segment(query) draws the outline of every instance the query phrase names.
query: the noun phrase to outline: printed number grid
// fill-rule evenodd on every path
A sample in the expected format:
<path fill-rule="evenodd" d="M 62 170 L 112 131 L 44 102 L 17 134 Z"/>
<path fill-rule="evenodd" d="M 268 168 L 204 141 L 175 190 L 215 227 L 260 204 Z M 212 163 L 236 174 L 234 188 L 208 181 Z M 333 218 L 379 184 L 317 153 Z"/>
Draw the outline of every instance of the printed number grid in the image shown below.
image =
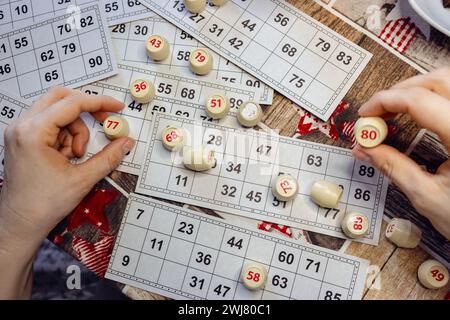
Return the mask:
<path fill-rule="evenodd" d="M 174 0 L 155 1 L 143 0 L 142 2 L 155 12 L 167 19 L 237 65 L 264 82 L 323 120 L 327 120 L 370 60 L 371 54 L 315 20 L 287 3 L 276 0 L 251 0 L 247 1 L 233 0 L 218 8 L 210 6 L 200 14 L 192 14 L 188 12 L 182 1 Z"/>
<path fill-rule="evenodd" d="M 125 62 L 129 63 L 146 64 L 146 67 L 154 71 L 169 71 L 181 73 L 181 75 L 194 76 L 188 65 L 189 61 L 190 52 L 195 49 L 200 47 L 200 43 L 188 34 L 165 20 L 156 16 L 154 17 L 125 24 L 120 24 L 110 28 L 111 34 L 120 59 Z M 212 52 L 214 63 L 213 71 L 208 75 L 201 78 L 204 80 L 210 80 L 219 81 L 224 84 L 240 84 L 244 89 L 258 92 L 257 101 L 262 104 L 271 104 L 273 99 L 273 90 L 246 72 L 231 63 L 214 52 Z M 157 34 L 164 37 L 169 42 L 171 49 L 171 55 L 166 59 L 160 62 L 156 62 L 150 59 L 146 53 L 145 44 L 148 37 L 153 34 Z"/>
<path fill-rule="evenodd" d="M 365 214 L 370 222 L 370 230 L 367 236 L 359 241 L 372 244 L 378 243 L 381 222 L 388 183 L 386 178 L 372 167 L 355 160 L 349 150 L 256 132 L 245 132 L 211 123 L 196 123 L 192 120 L 161 114 L 155 114 L 150 132 L 148 147 L 136 191 L 148 195 L 181 202 L 248 217 L 272 222 L 344 238 L 340 225 L 343 216 L 346 212 L 355 211 Z M 191 133 L 192 144 L 204 144 L 216 150 L 217 167 L 205 172 L 194 172 L 185 168 L 178 154 L 174 156 L 162 147 L 161 134 L 164 128 L 169 125 L 182 127 Z M 319 180 L 326 180 L 340 185 L 343 190 L 343 195 L 338 209 L 329 209 L 321 208 L 312 201 L 309 195 L 313 183 Z M 289 173 L 299 182 L 299 193 L 293 201 L 282 202 L 273 197 L 271 188 L 274 180 L 280 173 Z"/>
<path fill-rule="evenodd" d="M 91 3 L 93 1 L 87 0 L 2 0 L 0 3 L 0 33 L 2 33 L 27 26 L 30 24 L 42 21 L 47 19 L 52 18 L 58 14 L 64 13 L 70 6 L 79 5 L 79 6 Z"/>
<path fill-rule="evenodd" d="M 202 215 L 192 211 L 135 195 L 131 194 L 111 258 L 106 278 L 126 283 L 173 298 L 189 299 L 314 299 L 336 300 L 361 299 L 367 267 L 366 261 L 319 248 L 287 241 L 265 234 L 230 224 L 223 220 Z M 264 265 L 268 271 L 268 280 L 264 290 L 249 291 L 242 285 L 241 274 L 243 266 L 250 262 L 256 262 Z"/>
<path fill-rule="evenodd" d="M 79 17 L 79 30 L 72 28 L 70 24 L 66 22 L 68 15 L 61 16 L 0 36 L 0 82 L 2 87 L 25 98 L 34 97 L 44 92 L 51 86 L 60 85 L 75 87 L 107 77 L 116 73 L 115 59 L 109 49 L 111 48 L 108 38 L 107 30 L 103 24 L 98 5 L 82 8 Z"/>
<path fill-rule="evenodd" d="M 236 112 L 240 105 L 246 101 L 255 100 L 256 96 L 256 92 L 243 89 L 238 86 L 220 84 L 191 77 L 184 77 L 172 72 L 159 72 L 119 63 L 118 68 L 119 72 L 117 76 L 102 80 L 101 82 L 125 87 L 129 87 L 134 80 L 142 78 L 154 83 L 157 97 L 165 97 L 174 98 L 185 102 L 189 102 L 197 104 L 205 105 L 207 99 L 214 94 L 223 94 L 229 99 L 231 112 Z"/>
<path fill-rule="evenodd" d="M 154 112 L 169 113 L 200 121 L 216 122 L 233 126 L 238 126 L 235 116 L 238 105 L 237 103 L 252 99 L 252 93 L 228 87 L 217 87 L 205 82 L 193 81 L 189 83 L 187 79 L 175 75 L 158 73 L 129 67 L 121 65 L 119 69 L 119 75 L 114 78 L 114 82 L 103 83 L 99 82 L 83 86 L 80 90 L 88 94 L 99 95 L 107 95 L 124 102 L 125 108 L 120 114 L 126 118 L 130 127 L 130 134 L 137 142 L 136 146 L 124 159 L 118 170 L 138 175 L 143 160 L 152 116 Z M 230 112 L 230 116 L 218 121 L 207 116 L 203 102 L 213 92 L 218 92 L 227 96 L 233 103 L 233 107 Z M 134 101 L 129 91 L 129 86 L 133 80 L 138 78 L 145 78 L 156 85 L 157 97 L 149 104 L 141 104 Z M 104 134 L 101 124 L 88 115 L 82 115 L 91 133 L 91 137 L 87 151 L 87 159 L 100 151 L 110 142 Z"/>
<path fill-rule="evenodd" d="M 3 33 L 54 17 L 58 14 L 64 13 L 68 10 L 70 11 L 66 13 L 72 13 L 76 14 L 76 11 L 72 11 L 71 6 L 81 6 L 89 4 L 93 2 L 92 0 L 0 0 L 0 33 Z M 154 15 L 151 11 L 136 0 L 101 0 L 100 5 L 107 19 L 109 25 L 128 22 L 133 20 L 145 18 Z"/>
<path fill-rule="evenodd" d="M 0 92 L 0 161 L 0 178 L 3 178 L 4 174 L 4 133 L 7 127 L 21 115 L 24 110 L 29 108 L 29 103 L 21 99 L 12 97 L 8 94 L 4 92 Z"/>
<path fill-rule="evenodd" d="M 102 0 L 102 4 L 108 20 L 109 25 L 124 23 L 135 20 L 146 18 L 154 15 L 154 13 L 146 7 L 141 4 L 139 0 Z"/>

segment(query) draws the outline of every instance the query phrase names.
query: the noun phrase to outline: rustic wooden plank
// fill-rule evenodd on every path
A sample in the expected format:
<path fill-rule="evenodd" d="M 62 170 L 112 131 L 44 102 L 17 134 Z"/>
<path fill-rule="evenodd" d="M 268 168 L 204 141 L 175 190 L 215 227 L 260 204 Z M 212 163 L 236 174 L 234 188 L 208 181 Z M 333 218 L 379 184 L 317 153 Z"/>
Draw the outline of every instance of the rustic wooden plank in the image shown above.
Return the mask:
<path fill-rule="evenodd" d="M 383 268 L 379 276 L 381 279 L 381 286 L 380 290 L 374 289 L 369 289 L 364 298 L 369 300 L 382 299 L 396 300 L 401 299 L 443 299 L 450 288 L 450 284 L 444 288 L 439 290 L 431 290 L 423 288 L 418 282 L 417 275 L 417 270 L 421 263 L 430 258 L 428 254 L 419 247 L 414 249 L 405 249 L 397 248 L 392 255 Z"/>
<path fill-rule="evenodd" d="M 127 285 L 125 285 L 122 289 L 122 293 L 134 300 L 169 300 L 169 299 L 165 297 L 158 294 L 153 293 L 137 288 Z"/>
<path fill-rule="evenodd" d="M 371 265 L 368 275 L 368 283 L 366 283 L 364 299 L 368 300 L 375 299 L 442 299 L 450 289 L 449 286 L 439 290 L 430 290 L 425 288 L 418 283 L 417 276 L 417 269 L 419 265 L 430 257 L 423 249 L 417 248 L 412 250 L 398 248 L 388 240 L 386 239 L 384 231 L 388 223 L 383 221 L 379 246 L 372 246 L 354 242 L 350 244 L 345 253 L 369 260 Z"/>
<path fill-rule="evenodd" d="M 384 220 L 381 227 L 382 233 L 380 237 L 380 241 L 378 246 L 374 246 L 355 242 L 352 242 L 347 249 L 346 252 L 348 254 L 369 260 L 371 266 L 379 267 L 378 271 L 374 268 L 368 276 L 373 279 L 377 277 L 379 273 L 390 258 L 396 249 L 396 246 L 386 239 L 384 232 L 387 224 Z M 368 289 L 366 284 L 365 292 L 367 293 Z M 371 284 L 369 282 L 369 287 Z"/>
<path fill-rule="evenodd" d="M 448 285 L 441 289 L 437 290 L 431 290 L 424 288 L 418 281 L 410 293 L 407 298 L 409 300 L 443 300 L 447 294 L 450 290 L 450 282 Z"/>
<path fill-rule="evenodd" d="M 137 185 L 138 178 L 139 177 L 134 175 L 122 173 L 123 172 L 114 171 L 114 172 L 110 174 L 110 178 L 111 178 L 128 193 L 133 193 Z"/>

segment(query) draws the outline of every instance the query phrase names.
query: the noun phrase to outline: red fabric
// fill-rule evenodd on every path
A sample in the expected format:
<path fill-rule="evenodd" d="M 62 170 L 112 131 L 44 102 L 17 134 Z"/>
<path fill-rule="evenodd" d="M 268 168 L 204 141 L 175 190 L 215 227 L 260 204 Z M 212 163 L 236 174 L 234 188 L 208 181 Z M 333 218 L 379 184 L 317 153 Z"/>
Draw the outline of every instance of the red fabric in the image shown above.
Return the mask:
<path fill-rule="evenodd" d="M 354 128 L 356 121 L 347 121 L 349 122 L 344 122 L 340 124 L 340 130 L 344 136 L 345 137 L 351 142 L 352 146 L 352 149 L 356 144 L 356 138 L 354 134 Z"/>
<path fill-rule="evenodd" d="M 275 230 L 280 232 L 285 235 L 289 237 L 292 237 L 293 235 L 291 230 L 289 227 L 272 223 L 264 221 L 263 221 L 258 224 L 258 229 L 261 230 L 268 232 L 272 231 L 270 230 Z"/>
<path fill-rule="evenodd" d="M 105 213 L 105 208 L 118 197 L 119 193 L 116 189 L 95 189 L 90 192 L 74 210 L 69 217 L 69 222 L 66 231 L 70 232 L 77 228 L 85 223 L 89 223 L 93 225 L 97 228 L 106 233 L 109 233 L 109 223 Z"/>
<path fill-rule="evenodd" d="M 108 266 L 114 241 L 114 236 L 108 235 L 102 235 L 97 242 L 93 244 L 75 235 L 72 240 L 72 246 L 76 253 L 77 259 L 81 261 L 86 267 L 95 273 L 100 277 L 104 277 Z"/>
<path fill-rule="evenodd" d="M 312 133 L 317 131 L 321 131 L 323 133 L 328 137 L 334 140 L 338 140 L 338 136 L 339 138 L 335 118 L 351 106 L 345 102 L 341 102 L 331 116 L 329 120 L 325 122 L 314 116 L 310 113 L 306 111 L 302 110 L 298 111 L 301 117 L 297 127 L 296 134 L 300 136 L 304 136 Z"/>
<path fill-rule="evenodd" d="M 59 246 L 63 244 L 63 240 L 64 240 L 62 235 L 55 235 L 54 238 L 53 243 Z"/>
<path fill-rule="evenodd" d="M 417 34 L 418 30 L 414 23 L 411 22 L 409 17 L 407 18 L 403 18 L 393 21 L 388 21 L 378 36 L 382 40 L 389 45 L 401 53 L 404 54 Z"/>

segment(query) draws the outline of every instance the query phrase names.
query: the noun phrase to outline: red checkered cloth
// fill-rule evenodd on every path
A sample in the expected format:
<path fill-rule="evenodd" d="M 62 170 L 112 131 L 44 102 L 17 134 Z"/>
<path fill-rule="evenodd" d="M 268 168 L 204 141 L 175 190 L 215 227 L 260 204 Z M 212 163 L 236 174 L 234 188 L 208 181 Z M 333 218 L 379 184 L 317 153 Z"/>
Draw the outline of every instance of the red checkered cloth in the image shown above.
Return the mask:
<path fill-rule="evenodd" d="M 354 128 L 356 121 L 348 121 L 340 124 L 340 130 L 344 136 L 348 138 L 351 143 L 351 148 L 355 147 L 356 143 L 356 138 L 354 134 Z"/>
<path fill-rule="evenodd" d="M 329 120 L 325 122 L 314 116 L 310 113 L 302 109 L 299 110 L 300 120 L 296 132 L 296 136 L 304 136 L 310 134 L 314 132 L 319 131 L 326 135 L 328 137 L 334 140 L 338 140 L 338 132 L 336 126 L 336 117 L 351 106 L 345 102 L 341 102 L 331 116 Z"/>
<path fill-rule="evenodd" d="M 76 253 L 76 258 L 80 261 L 89 269 L 98 275 L 98 276 L 103 278 L 106 272 L 108 266 L 115 237 L 110 235 L 102 235 L 97 242 L 93 244 L 75 235 L 72 240 L 72 246 Z"/>
<path fill-rule="evenodd" d="M 263 221 L 259 223 L 258 224 L 258 229 L 261 230 L 268 232 L 275 230 L 291 238 L 292 238 L 293 235 L 291 230 L 289 227 L 272 223 L 264 221 Z"/>
<path fill-rule="evenodd" d="M 378 36 L 382 40 L 389 45 L 398 51 L 403 54 L 405 53 L 418 32 L 418 28 L 416 26 L 409 17 L 395 20 L 388 21 Z"/>

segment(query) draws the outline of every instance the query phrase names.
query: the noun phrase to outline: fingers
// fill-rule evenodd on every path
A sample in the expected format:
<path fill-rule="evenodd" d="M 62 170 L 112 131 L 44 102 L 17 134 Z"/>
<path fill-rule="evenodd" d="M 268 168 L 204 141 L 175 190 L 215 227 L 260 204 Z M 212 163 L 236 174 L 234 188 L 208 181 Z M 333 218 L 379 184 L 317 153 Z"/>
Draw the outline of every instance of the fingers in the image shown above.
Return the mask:
<path fill-rule="evenodd" d="M 427 190 L 426 185 L 432 182 L 432 176 L 428 173 L 420 168 L 414 161 L 394 148 L 386 145 L 381 145 L 372 149 L 365 149 L 359 146 L 353 149 L 353 156 L 359 160 L 370 163 L 378 169 L 385 175 L 411 199 L 418 197 L 418 195 L 425 190 Z"/>
<path fill-rule="evenodd" d="M 403 89 L 408 88 L 421 87 L 427 89 L 448 99 L 450 99 L 450 68 L 445 68 L 423 75 L 417 76 L 404 81 L 394 86 L 393 89 Z"/>
<path fill-rule="evenodd" d="M 92 96 L 79 92 L 75 92 L 45 109 L 40 115 L 42 120 L 47 124 L 61 128 L 67 126 L 78 118 L 82 112 L 88 112 L 92 113 L 103 112 L 117 112 L 124 108 L 123 103 L 113 98 L 106 96 Z"/>
<path fill-rule="evenodd" d="M 103 123 L 105 120 L 109 115 L 107 112 L 94 112 L 96 113 L 91 113 L 91 114 L 98 122 Z"/>
<path fill-rule="evenodd" d="M 80 177 L 83 177 L 83 183 L 87 183 L 89 187 L 92 186 L 111 172 L 120 164 L 125 155 L 129 153 L 133 148 L 135 144 L 134 140 L 130 138 L 122 138 L 115 140 L 108 145 L 100 152 L 83 164 L 78 165 L 78 168 L 81 172 Z"/>
<path fill-rule="evenodd" d="M 87 127 L 82 119 L 79 118 L 65 128 L 60 131 L 55 141 L 48 141 L 51 143 L 48 145 L 59 151 L 68 158 L 78 157 L 82 157 L 85 153 L 86 146 L 89 140 L 90 133 Z"/>
<path fill-rule="evenodd" d="M 90 135 L 89 130 L 84 122 L 81 118 L 78 118 L 67 127 L 69 131 L 73 137 L 73 143 L 72 148 L 73 154 L 77 157 L 82 157 L 85 153 L 86 146 L 89 140 Z"/>
<path fill-rule="evenodd" d="M 65 87 L 61 87 L 57 86 L 58 87 L 53 87 L 47 91 L 44 95 L 42 95 L 40 99 L 33 104 L 31 108 L 27 111 L 25 116 L 32 116 L 38 113 L 60 100 L 68 96 L 74 92 L 74 90 Z"/>
<path fill-rule="evenodd" d="M 69 131 L 68 129 L 64 129 L 59 133 L 58 137 L 57 142 L 54 147 L 56 149 L 64 156 L 68 159 L 70 159 L 74 157 L 73 148 L 72 149 L 73 143 L 73 137 Z"/>
<path fill-rule="evenodd" d="M 408 113 L 420 125 L 425 128 L 438 134 L 446 146 L 450 147 L 450 132 L 447 125 L 450 123 L 450 101 L 443 97 L 424 88 L 416 87 L 415 88 L 399 89 L 393 89 L 381 92 L 377 94 L 361 107 L 359 111 L 360 116 L 380 116 L 389 113 Z"/>

